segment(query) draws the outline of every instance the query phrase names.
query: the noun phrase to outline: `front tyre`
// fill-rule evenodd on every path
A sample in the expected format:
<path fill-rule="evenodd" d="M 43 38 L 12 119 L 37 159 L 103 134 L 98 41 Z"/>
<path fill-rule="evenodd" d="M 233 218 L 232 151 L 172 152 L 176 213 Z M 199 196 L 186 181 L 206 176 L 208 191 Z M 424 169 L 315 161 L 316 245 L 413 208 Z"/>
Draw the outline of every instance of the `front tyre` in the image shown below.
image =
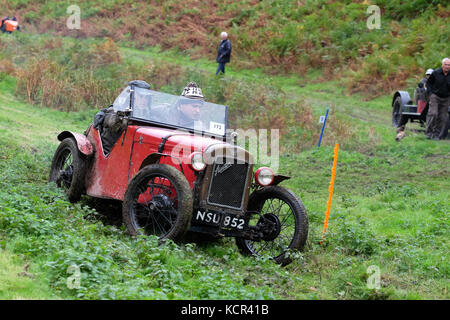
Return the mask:
<path fill-rule="evenodd" d="M 56 151 L 52 163 L 50 173 L 49 181 L 57 183 L 57 186 L 64 189 L 69 199 L 69 201 L 73 203 L 79 201 L 84 191 L 85 185 L 84 183 L 85 179 L 85 157 L 79 152 L 76 141 L 72 138 L 66 138 L 61 142 Z"/>
<path fill-rule="evenodd" d="M 141 234 L 157 236 L 161 241 L 167 239 L 177 241 L 181 239 L 189 228 L 192 215 L 193 205 L 193 198 L 192 191 L 188 182 L 182 173 L 175 168 L 164 164 L 155 164 L 147 166 L 140 170 L 130 182 L 124 197 L 123 208 L 123 220 L 130 234 L 134 236 Z"/>
<path fill-rule="evenodd" d="M 263 231 L 264 235 L 260 241 L 254 241 L 241 238 L 236 238 L 236 243 L 243 254 L 257 256 L 270 256 L 277 264 L 286 265 L 292 262 L 286 253 L 288 250 L 294 250 L 301 251 L 306 243 L 308 231 L 308 220 L 305 208 L 301 200 L 291 191 L 279 186 L 270 186 L 254 192 L 250 195 L 247 211 L 249 222 L 249 226 L 257 228 Z"/>

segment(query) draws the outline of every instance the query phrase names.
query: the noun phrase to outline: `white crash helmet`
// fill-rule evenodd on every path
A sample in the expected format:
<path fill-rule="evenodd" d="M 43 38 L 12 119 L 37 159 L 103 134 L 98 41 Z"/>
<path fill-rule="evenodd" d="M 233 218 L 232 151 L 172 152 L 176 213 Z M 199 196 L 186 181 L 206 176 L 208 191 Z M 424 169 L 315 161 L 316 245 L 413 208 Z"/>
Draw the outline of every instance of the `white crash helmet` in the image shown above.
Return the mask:
<path fill-rule="evenodd" d="M 430 68 L 430 69 L 427 70 L 425 74 L 427 75 L 431 75 L 432 74 L 434 70 Z"/>
<path fill-rule="evenodd" d="M 181 96 L 191 99 L 198 99 L 203 100 L 204 98 L 202 91 L 195 82 L 190 82 L 183 90 Z"/>

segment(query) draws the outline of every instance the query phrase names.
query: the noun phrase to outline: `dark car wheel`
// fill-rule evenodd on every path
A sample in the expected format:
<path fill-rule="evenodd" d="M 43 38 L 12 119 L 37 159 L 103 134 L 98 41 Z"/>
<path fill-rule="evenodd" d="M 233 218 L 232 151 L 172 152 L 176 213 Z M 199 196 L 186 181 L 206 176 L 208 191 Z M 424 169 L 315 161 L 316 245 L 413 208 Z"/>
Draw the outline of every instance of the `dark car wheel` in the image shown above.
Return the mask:
<path fill-rule="evenodd" d="M 140 170 L 130 182 L 125 194 L 123 205 L 123 220 L 129 231 L 132 236 L 141 234 L 158 236 L 160 240 L 170 239 L 176 241 L 181 239 L 189 228 L 192 215 L 193 205 L 193 198 L 192 191 L 188 182 L 182 173 L 175 168 L 164 164 L 155 164 L 147 166 Z"/>
<path fill-rule="evenodd" d="M 306 243 L 308 231 L 308 220 L 305 208 L 301 200 L 291 191 L 279 186 L 272 186 L 253 192 L 250 197 L 247 209 L 249 221 L 249 226 L 259 226 L 270 225 L 272 230 L 266 233 L 261 241 L 253 241 L 240 238 L 236 238 L 237 245 L 243 254 L 247 255 L 262 256 L 268 256 L 275 260 L 275 262 L 284 265 L 290 264 L 291 260 L 286 254 L 287 249 L 301 251 Z"/>
<path fill-rule="evenodd" d="M 401 99 L 399 95 L 394 101 L 393 105 L 392 120 L 392 124 L 394 127 L 398 127 L 399 124 L 402 116 L 401 103 Z"/>
<path fill-rule="evenodd" d="M 68 196 L 70 202 L 77 202 L 81 197 L 84 191 L 85 183 L 84 185 L 85 177 L 85 160 L 79 151 L 75 140 L 71 138 L 66 138 L 59 145 L 54 155 L 51 167 L 49 180 L 56 183 L 58 187 L 63 188 Z"/>

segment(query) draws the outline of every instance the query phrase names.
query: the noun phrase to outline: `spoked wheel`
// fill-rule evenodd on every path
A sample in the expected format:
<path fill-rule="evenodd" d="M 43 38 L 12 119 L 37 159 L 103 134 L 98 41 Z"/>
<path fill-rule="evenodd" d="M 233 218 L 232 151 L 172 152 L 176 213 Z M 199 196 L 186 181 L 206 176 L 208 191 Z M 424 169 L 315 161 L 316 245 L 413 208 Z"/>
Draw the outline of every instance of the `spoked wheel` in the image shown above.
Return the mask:
<path fill-rule="evenodd" d="M 401 104 L 401 98 L 399 97 L 397 97 L 394 102 L 393 104 L 392 121 L 392 125 L 397 128 L 400 123 L 402 115 Z"/>
<path fill-rule="evenodd" d="M 162 164 L 154 164 L 141 169 L 131 181 L 125 194 L 123 205 L 123 220 L 129 231 L 133 235 L 143 234 L 148 235 L 156 235 L 160 240 L 169 239 L 176 241 L 181 239 L 189 228 L 192 215 L 193 205 L 193 197 L 189 184 L 183 174 L 173 167 Z"/>
<path fill-rule="evenodd" d="M 76 142 L 71 138 L 66 138 L 61 142 L 56 151 L 52 163 L 49 180 L 55 182 L 57 186 L 64 189 L 68 197 L 70 202 L 75 202 L 80 199 L 84 189 L 85 167 L 85 160 L 78 150 Z"/>
<path fill-rule="evenodd" d="M 290 264 L 291 260 L 286 254 L 287 249 L 296 250 L 302 250 L 306 242 L 308 231 L 308 220 L 304 206 L 300 199 L 292 192 L 284 188 L 277 186 L 272 186 L 253 192 L 250 197 L 247 212 L 249 220 L 249 226 L 254 227 L 261 232 L 262 236 L 261 241 L 254 241 L 241 238 L 236 238 L 237 245 L 244 255 L 267 256 L 273 259 L 277 263 L 284 265 Z"/>

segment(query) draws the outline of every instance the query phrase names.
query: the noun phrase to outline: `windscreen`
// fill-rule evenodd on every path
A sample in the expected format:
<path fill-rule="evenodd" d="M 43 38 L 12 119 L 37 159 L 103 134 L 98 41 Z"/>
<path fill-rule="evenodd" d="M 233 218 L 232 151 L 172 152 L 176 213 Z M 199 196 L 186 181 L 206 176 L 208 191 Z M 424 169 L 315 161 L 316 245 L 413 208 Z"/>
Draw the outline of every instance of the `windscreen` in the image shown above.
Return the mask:
<path fill-rule="evenodd" d="M 135 88 L 132 118 L 146 120 L 186 129 L 204 132 L 214 135 L 225 136 L 227 125 L 227 107 L 225 106 L 194 99 L 191 99 L 141 88 Z"/>

